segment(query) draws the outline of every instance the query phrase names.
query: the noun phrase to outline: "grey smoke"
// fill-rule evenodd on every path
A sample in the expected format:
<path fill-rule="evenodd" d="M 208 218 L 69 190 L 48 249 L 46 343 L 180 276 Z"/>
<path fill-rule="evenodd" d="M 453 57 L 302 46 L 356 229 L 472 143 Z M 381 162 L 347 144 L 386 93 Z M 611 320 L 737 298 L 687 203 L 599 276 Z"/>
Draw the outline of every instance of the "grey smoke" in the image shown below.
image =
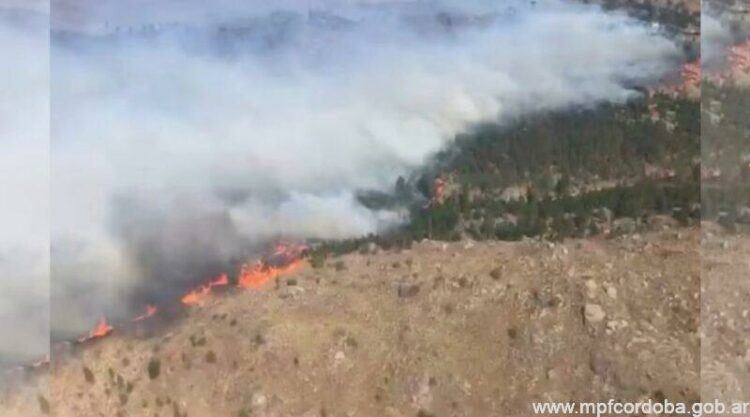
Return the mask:
<path fill-rule="evenodd" d="M 264 245 L 277 239 L 334 238 L 356 236 L 393 227 L 406 220 L 400 211 L 370 211 L 358 203 L 354 195 L 361 189 L 391 190 L 396 178 L 424 164 L 431 155 L 450 144 L 455 134 L 478 122 L 504 119 L 538 111 L 605 102 L 621 102 L 636 94 L 625 86 L 657 80 L 680 59 L 678 48 L 661 34 L 621 14 L 607 14 L 596 8 L 551 1 L 498 7 L 479 1 L 460 6 L 430 2 L 348 2 L 339 9 L 318 1 L 319 10 L 306 10 L 291 1 L 285 10 L 245 9 L 249 17 L 226 19 L 240 3 L 227 1 L 213 4 L 210 20 L 183 8 L 176 20 L 163 8 L 159 23 L 122 9 L 123 22 L 117 22 L 117 3 L 109 2 L 97 21 L 89 16 L 79 31 L 71 23 L 55 36 L 52 58 L 52 288 L 53 328 L 56 334 L 73 334 L 89 328 L 103 311 L 120 318 L 150 298 L 164 298 L 259 252 Z"/>
<path fill-rule="evenodd" d="M 705 7 L 701 16 L 701 53 L 702 65 L 708 69 L 714 68 L 722 65 L 725 57 L 727 48 L 733 45 L 734 39 L 730 30 L 726 17 Z"/>
<path fill-rule="evenodd" d="M 0 202 L 0 312 L 0 369 L 9 364 L 41 359 L 49 350 L 49 137 L 49 71 L 48 16 L 39 2 L 30 2 L 22 8 L 13 2 L 0 4 L 0 54 L 4 57 L 0 69 Z"/>
<path fill-rule="evenodd" d="M 705 70 L 714 70 L 723 68 L 727 64 L 726 60 L 729 48 L 746 40 L 750 35 L 750 30 L 747 24 L 742 22 L 742 15 L 738 15 L 725 7 L 720 7 L 716 2 L 707 2 L 702 4 L 701 25 L 701 51 L 702 65 Z"/>

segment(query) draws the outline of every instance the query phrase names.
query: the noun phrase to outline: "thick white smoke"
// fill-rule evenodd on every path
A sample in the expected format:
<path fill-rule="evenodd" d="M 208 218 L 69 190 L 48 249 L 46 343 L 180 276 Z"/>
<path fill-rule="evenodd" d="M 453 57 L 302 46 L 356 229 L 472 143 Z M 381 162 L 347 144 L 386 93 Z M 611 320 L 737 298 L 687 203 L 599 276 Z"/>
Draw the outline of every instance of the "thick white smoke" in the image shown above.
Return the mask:
<path fill-rule="evenodd" d="M 347 1 L 341 12 L 312 12 L 293 7 L 269 15 L 267 10 L 229 22 L 180 17 L 180 24 L 140 27 L 130 13 L 126 22 L 116 22 L 117 12 L 85 27 L 106 27 L 115 34 L 58 34 L 53 49 L 52 113 L 53 303 L 56 330 L 82 330 L 98 317 L 97 311 L 163 281 L 188 280 L 226 266 L 226 261 L 248 254 L 255 244 L 277 238 L 336 238 L 374 232 L 402 221 L 398 213 L 371 211 L 356 203 L 355 192 L 361 189 L 391 190 L 398 175 L 407 173 L 453 140 L 455 134 L 477 122 L 497 120 L 536 111 L 625 99 L 634 93 L 624 86 L 658 78 L 680 58 L 673 42 L 621 14 L 606 14 L 599 9 L 551 1 L 497 8 L 476 1 L 470 9 L 416 1 L 361 4 Z M 214 16 L 222 16 L 220 6 L 213 6 Z"/>
<path fill-rule="evenodd" d="M 21 360 L 41 359 L 49 349 L 49 123 L 49 52 L 47 16 L 41 4 L 30 2 L 22 9 L 11 3 L 0 3 L 0 53 L 3 57 L 0 67 L 0 202 L 0 322 L 0 367 Z"/>

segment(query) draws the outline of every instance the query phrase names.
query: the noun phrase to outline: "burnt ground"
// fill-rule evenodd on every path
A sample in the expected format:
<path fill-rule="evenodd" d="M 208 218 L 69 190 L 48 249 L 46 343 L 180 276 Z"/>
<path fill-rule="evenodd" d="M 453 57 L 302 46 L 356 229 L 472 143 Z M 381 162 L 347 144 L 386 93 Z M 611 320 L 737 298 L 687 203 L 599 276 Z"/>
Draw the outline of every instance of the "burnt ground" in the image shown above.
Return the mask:
<path fill-rule="evenodd" d="M 25 417 L 48 414 L 63 417 L 113 416 L 210 417 L 290 416 L 316 417 L 513 416 L 531 415 L 530 401 L 567 401 L 599 399 L 697 401 L 701 394 L 700 315 L 701 234 L 698 228 L 676 228 L 611 239 L 570 240 L 556 244 L 545 242 L 422 242 L 402 252 L 357 253 L 330 260 L 322 269 L 305 268 L 259 291 L 248 291 L 215 297 L 157 335 L 146 338 L 115 334 L 52 366 L 51 370 L 35 379 L 40 384 L 50 383 L 50 391 L 28 384 L 0 393 L 2 416 Z M 706 363 L 714 376 L 739 363 L 735 359 L 746 354 L 746 350 L 729 342 L 731 357 Z M 722 243 L 716 261 L 704 260 L 703 268 L 721 275 L 728 255 Z M 723 297 L 723 286 L 710 284 L 704 289 Z M 749 246 L 729 239 L 731 251 Z M 711 349 L 724 352 L 725 344 L 717 342 Z M 705 331 L 725 333 L 720 326 Z M 703 320 L 713 317 L 710 308 Z"/>

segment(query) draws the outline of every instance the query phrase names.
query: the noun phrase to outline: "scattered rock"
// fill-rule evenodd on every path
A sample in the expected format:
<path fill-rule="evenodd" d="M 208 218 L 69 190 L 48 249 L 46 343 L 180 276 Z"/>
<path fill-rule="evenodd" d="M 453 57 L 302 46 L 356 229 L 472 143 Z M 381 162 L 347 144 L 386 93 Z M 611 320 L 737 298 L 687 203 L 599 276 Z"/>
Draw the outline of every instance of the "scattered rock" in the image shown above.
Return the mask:
<path fill-rule="evenodd" d="M 586 290 L 586 294 L 588 298 L 594 298 L 598 289 L 598 285 L 593 279 L 589 279 L 585 282 Z"/>
<path fill-rule="evenodd" d="M 607 372 L 609 368 L 610 364 L 608 360 L 604 356 L 604 355 L 597 351 L 591 352 L 589 363 L 590 368 L 595 375 L 604 376 Z"/>
<path fill-rule="evenodd" d="M 420 284 L 409 284 L 403 283 L 398 285 L 397 295 L 401 298 L 408 298 L 416 296 L 420 290 Z"/>
<path fill-rule="evenodd" d="M 612 299 L 616 299 L 617 297 L 617 290 L 614 286 L 610 285 L 609 284 L 606 288 L 606 292 L 608 296 Z"/>
<path fill-rule="evenodd" d="M 256 407 L 263 407 L 268 403 L 268 399 L 263 393 L 256 395 L 254 399 L 253 400 L 253 405 Z"/>
<path fill-rule="evenodd" d="M 605 330 L 608 334 L 611 334 L 624 328 L 628 327 L 628 322 L 624 320 L 611 320 L 606 323 Z"/>
<path fill-rule="evenodd" d="M 587 303 L 584 308 L 584 316 L 587 323 L 591 324 L 595 324 L 601 322 L 606 317 L 606 313 L 600 305 L 591 303 Z"/>

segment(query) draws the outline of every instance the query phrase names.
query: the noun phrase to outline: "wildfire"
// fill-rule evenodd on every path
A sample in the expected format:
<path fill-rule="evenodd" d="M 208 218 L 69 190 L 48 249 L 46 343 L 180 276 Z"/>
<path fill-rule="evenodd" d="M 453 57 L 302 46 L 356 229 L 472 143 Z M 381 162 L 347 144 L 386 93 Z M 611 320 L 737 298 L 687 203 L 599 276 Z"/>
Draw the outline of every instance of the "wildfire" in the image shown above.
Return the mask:
<path fill-rule="evenodd" d="M 155 306 L 151 305 L 147 305 L 144 313 L 130 320 L 133 322 L 136 322 L 144 320 L 153 316 L 158 313 L 158 308 Z"/>
<path fill-rule="evenodd" d="M 107 336 L 113 329 L 113 327 L 107 323 L 106 318 L 102 317 L 96 327 L 90 331 L 88 335 L 78 339 L 79 342 L 86 342 L 86 341 Z"/>
<path fill-rule="evenodd" d="M 445 196 L 445 191 L 446 183 L 444 179 L 439 177 L 434 180 L 434 191 L 432 201 L 432 203 L 441 204 L 444 202 Z"/>
<path fill-rule="evenodd" d="M 294 243 L 279 243 L 269 256 L 260 261 L 243 265 L 238 276 L 238 288 L 259 288 L 273 279 L 285 274 L 298 270 L 303 264 L 302 256 L 307 247 L 303 245 Z M 228 275 L 224 273 L 184 295 L 181 299 L 182 303 L 188 305 L 200 304 L 204 299 L 210 295 L 215 287 L 228 286 L 230 282 Z M 96 326 L 86 335 L 76 340 L 81 343 L 104 337 L 110 334 L 115 328 L 107 322 L 106 317 L 102 317 Z M 140 322 L 158 314 L 159 310 L 156 305 L 147 305 L 143 313 L 131 319 L 130 322 Z M 32 368 L 44 367 L 50 363 L 49 355 L 43 359 L 33 363 Z"/>
<path fill-rule="evenodd" d="M 256 289 L 261 287 L 265 284 L 281 275 L 290 273 L 295 271 L 302 266 L 302 254 L 307 248 L 306 246 L 293 243 L 280 243 L 276 247 L 269 259 L 246 264 L 242 266 L 238 279 L 238 287 L 243 288 L 252 288 Z"/>
<path fill-rule="evenodd" d="M 251 288 L 256 289 L 261 287 L 265 284 L 278 276 L 296 271 L 302 266 L 302 259 L 296 259 L 285 265 L 280 267 L 276 267 L 267 265 L 262 262 L 256 262 L 252 264 L 247 264 L 242 267 L 238 280 L 238 287 L 243 288 Z"/>
<path fill-rule="evenodd" d="M 689 94 L 691 91 L 695 91 L 701 86 L 702 69 L 699 61 L 685 63 L 680 70 L 680 79 L 679 83 L 670 83 L 662 85 L 649 89 L 649 95 L 662 94 L 675 97 Z"/>
<path fill-rule="evenodd" d="M 743 43 L 730 48 L 729 53 L 728 60 L 733 70 L 737 71 L 746 72 L 750 71 L 750 39 L 749 39 Z"/>
<path fill-rule="evenodd" d="M 688 63 L 684 65 L 681 71 L 681 75 L 684 83 L 684 88 L 687 88 L 700 85 L 702 71 L 700 62 L 696 62 Z"/>
<path fill-rule="evenodd" d="M 190 292 L 183 296 L 181 300 L 183 304 L 190 305 L 200 304 L 207 296 L 211 294 L 213 288 L 219 286 L 225 286 L 229 284 L 228 276 L 226 274 L 222 274 L 222 275 L 202 286 Z"/>
<path fill-rule="evenodd" d="M 747 39 L 746 41 L 731 47 L 726 52 L 726 58 L 727 64 L 723 69 L 714 71 L 706 76 L 709 80 L 717 84 L 722 85 L 728 82 L 736 82 L 738 78 L 743 74 L 750 73 L 750 39 Z"/>

